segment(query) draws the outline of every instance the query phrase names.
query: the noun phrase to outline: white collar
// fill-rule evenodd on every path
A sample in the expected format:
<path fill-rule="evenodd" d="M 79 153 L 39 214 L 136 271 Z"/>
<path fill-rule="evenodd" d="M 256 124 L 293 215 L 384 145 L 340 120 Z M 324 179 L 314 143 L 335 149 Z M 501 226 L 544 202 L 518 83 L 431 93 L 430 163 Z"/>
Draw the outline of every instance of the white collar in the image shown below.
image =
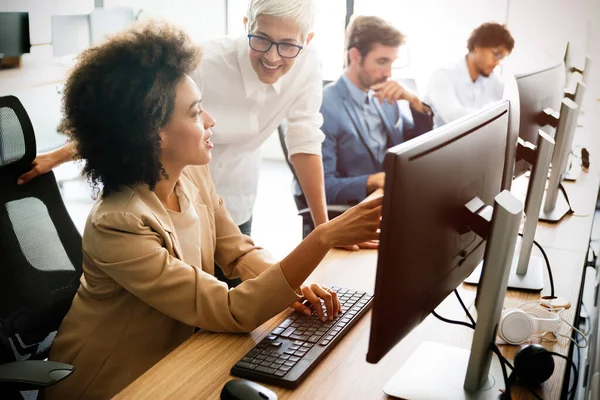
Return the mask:
<path fill-rule="evenodd" d="M 240 69 L 242 76 L 246 96 L 249 97 L 258 91 L 263 87 L 267 86 L 271 86 L 278 95 L 281 89 L 281 78 L 273 84 L 265 84 L 259 80 L 250 62 L 248 38 L 243 36 L 238 39 L 237 52 L 237 56 Z"/>

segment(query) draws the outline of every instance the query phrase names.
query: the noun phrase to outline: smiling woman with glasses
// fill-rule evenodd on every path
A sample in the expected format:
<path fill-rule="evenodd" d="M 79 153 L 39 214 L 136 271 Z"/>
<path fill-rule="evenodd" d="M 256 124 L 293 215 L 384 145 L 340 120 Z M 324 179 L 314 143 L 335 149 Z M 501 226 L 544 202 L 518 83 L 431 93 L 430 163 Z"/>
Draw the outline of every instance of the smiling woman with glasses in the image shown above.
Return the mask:
<path fill-rule="evenodd" d="M 205 55 L 202 67 L 189 74 L 207 97 L 202 101 L 218 122 L 215 132 L 216 143 L 211 164 L 211 174 L 218 191 L 224 198 L 232 217 L 243 233 L 250 235 L 261 164 L 260 147 L 276 130 L 281 121 L 287 121 L 286 142 L 290 158 L 311 211 L 315 225 L 320 225 L 328 220 L 325 198 L 321 146 L 324 136 L 320 128 L 323 122 L 319 110 L 322 98 L 322 81 L 320 61 L 316 49 L 309 44 L 314 35 L 312 31 L 315 17 L 316 0 L 250 0 L 244 20 L 244 34 L 237 37 L 221 37 L 202 42 Z M 37 156 L 30 171 L 20 176 L 18 182 L 22 184 L 62 163 L 74 158 L 76 152 L 70 144 L 50 153 Z M 233 287 L 240 281 L 218 276 Z M 274 46 L 277 51 L 268 51 Z"/>
<path fill-rule="evenodd" d="M 297 57 L 300 52 L 303 48 L 303 46 L 293 44 L 284 42 L 276 42 L 264 37 L 258 35 L 254 35 L 250 34 L 248 37 L 249 41 L 249 45 L 254 51 L 267 53 L 274 44 L 280 57 L 287 58 L 293 58 Z"/>

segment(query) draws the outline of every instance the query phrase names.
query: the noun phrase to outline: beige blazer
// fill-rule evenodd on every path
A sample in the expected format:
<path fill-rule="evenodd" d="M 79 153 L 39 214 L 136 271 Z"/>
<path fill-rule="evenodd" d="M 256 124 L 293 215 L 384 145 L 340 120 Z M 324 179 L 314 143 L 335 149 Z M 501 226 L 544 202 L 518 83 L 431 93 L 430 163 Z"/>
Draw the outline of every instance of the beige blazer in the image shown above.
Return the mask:
<path fill-rule="evenodd" d="M 73 364 L 76 370 L 69 378 L 45 391 L 45 399 L 106 399 L 116 394 L 193 334 L 194 327 L 217 332 L 249 332 L 300 298 L 284 278 L 278 263 L 264 250 L 254 245 L 250 237 L 241 234 L 214 188 L 207 166 L 185 168 L 179 183 L 198 211 L 201 227 L 201 265 L 189 265 L 181 261 L 181 248 L 168 213 L 154 193 L 145 185 L 127 187 L 97 201 L 88 218 L 83 237 L 83 273 L 80 287 L 52 345 L 49 359 Z M 241 277 L 243 283 L 231 290 L 213 276 L 215 261 L 228 277 Z"/>

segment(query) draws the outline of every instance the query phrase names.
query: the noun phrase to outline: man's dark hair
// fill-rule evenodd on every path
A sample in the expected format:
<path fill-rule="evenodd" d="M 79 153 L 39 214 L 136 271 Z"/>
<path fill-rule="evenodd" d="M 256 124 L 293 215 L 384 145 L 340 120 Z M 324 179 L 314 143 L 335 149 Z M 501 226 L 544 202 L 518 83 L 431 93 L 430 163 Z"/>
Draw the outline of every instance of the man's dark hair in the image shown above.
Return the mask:
<path fill-rule="evenodd" d="M 164 172 L 160 159 L 161 146 L 159 132 L 168 122 L 174 110 L 176 87 L 182 78 L 197 68 L 202 55 L 201 49 L 193 44 L 185 32 L 166 23 L 150 21 L 133 27 L 82 53 L 66 82 L 63 99 L 63 116 L 59 130 L 67 134 L 75 142 L 78 155 L 86 161 L 83 172 L 95 188 L 102 185 L 104 195 L 117 190 L 119 186 L 147 183 L 152 191 Z"/>
<path fill-rule="evenodd" d="M 477 47 L 484 48 L 490 48 L 504 46 L 510 53 L 513 50 L 515 42 L 512 36 L 506 26 L 498 23 L 487 22 L 474 29 L 471 34 L 466 45 L 470 53 Z"/>
<path fill-rule="evenodd" d="M 373 16 L 356 16 L 351 19 L 346 31 L 346 52 L 353 48 L 357 48 L 363 58 L 366 56 L 375 44 L 379 44 L 391 47 L 397 47 L 403 44 L 405 39 L 403 34 L 390 24 L 383 19 Z M 347 54 L 347 64 L 350 65 L 350 58 Z"/>

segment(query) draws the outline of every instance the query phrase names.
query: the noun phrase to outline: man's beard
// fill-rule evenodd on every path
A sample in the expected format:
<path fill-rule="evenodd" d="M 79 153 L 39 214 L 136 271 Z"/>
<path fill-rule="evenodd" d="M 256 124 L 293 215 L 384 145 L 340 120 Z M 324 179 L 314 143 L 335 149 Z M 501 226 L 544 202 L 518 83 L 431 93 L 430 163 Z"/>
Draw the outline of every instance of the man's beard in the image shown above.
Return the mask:
<path fill-rule="evenodd" d="M 378 80 L 372 80 L 368 75 L 368 74 L 360 72 L 358 75 L 358 78 L 362 86 L 367 89 L 376 84 L 384 82 L 388 79 L 382 78 Z"/>
<path fill-rule="evenodd" d="M 490 73 L 487 73 L 487 72 L 483 70 L 483 68 L 478 67 L 478 69 L 479 75 L 484 77 L 487 78 L 490 76 Z"/>

